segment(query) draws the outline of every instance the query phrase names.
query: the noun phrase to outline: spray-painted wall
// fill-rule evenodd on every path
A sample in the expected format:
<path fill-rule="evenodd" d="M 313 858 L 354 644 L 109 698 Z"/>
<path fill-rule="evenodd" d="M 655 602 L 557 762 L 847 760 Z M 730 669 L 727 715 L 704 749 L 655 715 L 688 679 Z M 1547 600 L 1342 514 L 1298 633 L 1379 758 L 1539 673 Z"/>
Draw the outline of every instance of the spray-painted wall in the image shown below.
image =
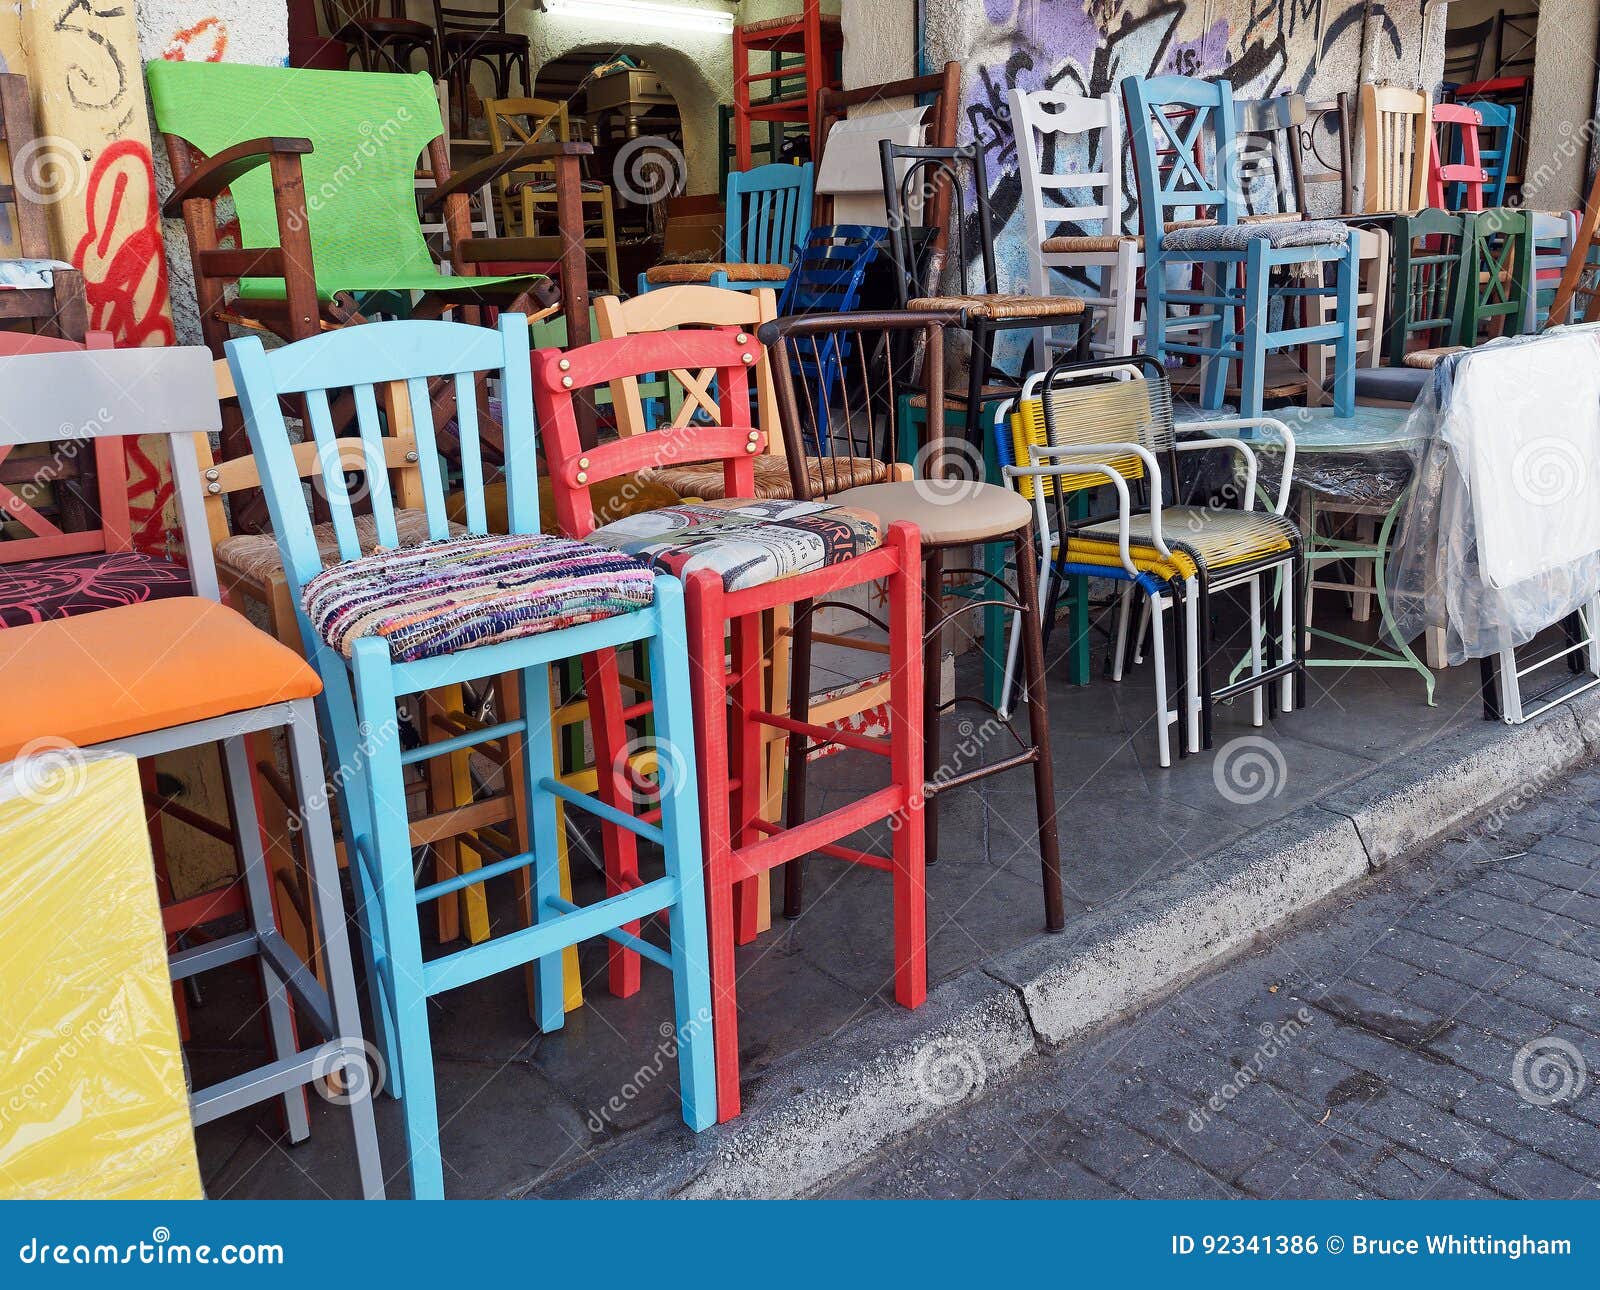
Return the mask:
<path fill-rule="evenodd" d="M 934 68 L 953 58 L 963 64 L 963 135 L 982 142 L 989 175 L 1002 289 L 1021 289 L 1026 283 L 1020 182 L 1006 100 L 1013 86 L 1097 95 L 1116 90 L 1123 76 L 1171 73 L 1228 77 L 1239 97 L 1254 98 L 1293 89 L 1314 100 L 1357 89 L 1362 78 L 1416 85 L 1424 82 L 1421 0 L 1115 0 L 928 0 L 925 64 Z"/>

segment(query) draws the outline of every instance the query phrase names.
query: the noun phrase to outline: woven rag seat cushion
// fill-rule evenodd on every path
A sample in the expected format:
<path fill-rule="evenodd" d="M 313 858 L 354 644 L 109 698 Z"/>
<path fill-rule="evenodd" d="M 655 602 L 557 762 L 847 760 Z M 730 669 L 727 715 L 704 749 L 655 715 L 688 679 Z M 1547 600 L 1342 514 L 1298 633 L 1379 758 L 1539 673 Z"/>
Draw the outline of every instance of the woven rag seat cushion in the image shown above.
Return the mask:
<path fill-rule="evenodd" d="M 922 312 L 961 310 L 976 318 L 992 320 L 1043 317 L 1060 317 L 1081 315 L 1085 309 L 1083 299 L 1071 296 L 1036 296 L 1021 294 L 971 294 L 909 299 L 906 306 L 908 310 Z"/>
<path fill-rule="evenodd" d="M 219 567 L 237 576 L 264 585 L 283 571 L 282 559 L 276 540 L 271 534 L 240 534 L 229 537 L 215 547 L 215 557 Z M 425 511 L 400 508 L 394 512 L 399 545 L 408 546 L 429 540 L 429 530 Z M 339 544 L 332 521 L 314 525 L 314 535 L 323 565 L 336 564 L 340 559 Z M 378 545 L 376 525 L 372 514 L 355 516 L 355 527 L 361 551 L 370 554 Z M 461 525 L 451 525 L 452 532 L 459 535 L 466 531 Z"/>
<path fill-rule="evenodd" d="M 325 569 L 304 585 L 301 602 L 314 629 L 331 647 L 350 658 L 356 639 L 372 636 L 385 638 L 395 662 L 408 662 L 576 625 L 647 607 L 653 600 L 653 577 L 639 562 L 571 539 L 538 534 L 453 538 L 383 551 Z"/>
<path fill-rule="evenodd" d="M 515 192 L 527 191 L 552 194 L 557 190 L 554 178 L 526 178 L 518 180 L 514 175 L 508 191 Z M 606 185 L 599 181 L 585 179 L 581 181 L 580 189 L 584 193 L 600 193 L 606 191 Z"/>
<path fill-rule="evenodd" d="M 0 566 L 0 627 L 8 628 L 75 616 L 115 607 L 192 594 L 187 570 L 175 563 L 136 551 L 88 554 L 23 561 Z"/>
<path fill-rule="evenodd" d="M 784 282 L 789 277 L 789 265 L 718 262 L 685 262 L 656 265 L 646 271 L 646 281 L 651 284 L 708 283 L 714 274 L 721 272 L 734 281 Z"/>
<path fill-rule="evenodd" d="M 1451 355 L 1466 352 L 1468 347 L 1453 345 L 1415 350 L 1405 355 L 1403 360 L 1405 367 L 1423 370 L 1432 370 L 1445 358 Z"/>
<path fill-rule="evenodd" d="M 1187 577 L 1199 571 L 1213 572 L 1292 550 L 1299 533 L 1293 522 L 1272 512 L 1225 510 L 1177 505 L 1161 511 L 1162 538 L 1176 559 L 1169 563 L 1152 544 L 1149 513 L 1132 515 L 1129 526 L 1130 553 L 1137 568 L 1167 576 Z M 1079 528 L 1068 541 L 1068 556 L 1083 563 L 1120 563 L 1117 520 Z"/>
<path fill-rule="evenodd" d="M 843 562 L 881 546 L 881 529 L 873 513 L 825 502 L 735 499 L 719 503 L 685 504 L 634 516 L 597 529 L 586 537 L 588 542 L 629 554 L 679 578 L 704 568 L 720 574 L 726 591 L 740 591 Z"/>
<path fill-rule="evenodd" d="M 1246 224 L 1214 225 L 1178 229 L 1165 234 L 1164 247 L 1172 251 L 1243 251 L 1254 241 L 1265 241 L 1275 249 L 1345 245 L 1350 237 L 1350 228 L 1343 223 L 1329 220 L 1295 220 Z"/>
<path fill-rule="evenodd" d="M 924 544 L 954 544 L 983 541 L 1009 534 L 1031 523 L 1033 506 L 1012 489 L 968 480 L 957 479 L 945 481 L 921 480 L 880 484 L 846 490 L 833 498 L 838 504 L 874 513 L 884 526 L 900 519 L 918 525 Z"/>
<path fill-rule="evenodd" d="M 286 701 L 312 697 L 322 689 L 316 673 L 298 653 L 251 625 L 241 614 L 212 600 L 187 596 L 120 607 L 76 617 L 0 631 L 0 763 L 13 758 L 23 746 L 46 735 L 81 747 Z"/>
<path fill-rule="evenodd" d="M 885 481 L 892 477 L 892 468 L 877 459 L 856 457 L 806 457 L 806 467 L 812 492 L 831 495 L 847 488 Z M 720 464 L 664 468 L 645 472 L 646 479 L 671 489 L 680 498 L 719 500 L 726 496 L 726 475 Z M 761 454 L 752 459 L 754 470 L 754 497 L 759 500 L 792 498 L 794 494 L 789 461 L 783 456 Z"/>

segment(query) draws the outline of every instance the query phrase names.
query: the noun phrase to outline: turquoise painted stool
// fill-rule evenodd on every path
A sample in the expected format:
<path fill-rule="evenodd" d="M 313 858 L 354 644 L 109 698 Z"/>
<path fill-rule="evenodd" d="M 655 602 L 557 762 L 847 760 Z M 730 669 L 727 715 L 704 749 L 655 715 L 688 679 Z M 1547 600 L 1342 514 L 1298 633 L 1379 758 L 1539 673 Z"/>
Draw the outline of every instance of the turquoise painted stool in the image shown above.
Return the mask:
<path fill-rule="evenodd" d="M 632 558 L 540 532 L 534 434 L 506 436 L 507 535 L 488 533 L 475 387 L 481 374 L 499 378 L 506 426 L 534 426 L 528 325 L 523 315 L 501 314 L 498 331 L 436 320 L 379 322 L 323 334 L 267 353 L 256 336 L 228 342 L 228 356 L 305 642 L 324 687 L 317 706 L 333 761 L 375 1021 L 403 1109 L 413 1197 L 444 1195 L 428 999 L 500 972 L 532 965 L 539 1028 L 547 1034 L 564 1026 L 562 953 L 567 947 L 602 936 L 672 972 L 682 1115 L 696 1131 L 716 1120 L 701 840 L 682 588 L 676 578 L 653 576 Z M 612 776 L 601 776 L 603 798 L 583 794 L 554 778 L 550 667 L 638 643 L 649 644 L 660 797 L 658 823 L 631 814 Z M 532 849 L 419 888 L 415 880 L 402 775 L 408 762 L 490 741 L 521 741 Z M 582 908 L 560 896 L 557 800 L 596 816 L 605 831 L 624 830 L 661 846 L 665 873 Z M 508 673 L 519 673 L 522 716 L 412 751 L 402 749 L 398 704 L 404 696 Z M 424 961 L 417 906 L 500 876 L 513 876 L 522 900 L 524 926 Z M 375 388 L 403 384 L 413 414 L 430 543 L 399 546 Z M 449 532 L 428 384 L 439 377 L 455 392 L 468 535 Z M 303 487 L 307 475 L 328 500 L 340 561 L 323 568 Z M 296 454 L 280 406 L 280 397 L 304 395 L 315 455 Z M 379 552 L 361 552 L 348 479 L 363 474 Z M 360 437 L 336 439 L 329 409 L 330 389 L 353 392 Z M 669 915 L 669 949 L 640 937 L 639 921 L 661 911 Z M 598 747 L 599 764 L 618 765 L 626 748 Z"/>

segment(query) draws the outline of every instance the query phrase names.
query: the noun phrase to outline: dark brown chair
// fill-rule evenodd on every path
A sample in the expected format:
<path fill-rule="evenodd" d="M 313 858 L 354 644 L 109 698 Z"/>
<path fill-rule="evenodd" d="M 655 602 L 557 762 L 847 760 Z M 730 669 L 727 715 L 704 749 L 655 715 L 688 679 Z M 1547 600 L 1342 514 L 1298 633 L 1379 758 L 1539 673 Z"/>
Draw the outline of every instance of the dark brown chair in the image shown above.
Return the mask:
<path fill-rule="evenodd" d="M 513 74 L 521 71 L 518 83 L 522 97 L 532 97 L 531 44 L 528 34 L 509 32 L 506 25 L 507 0 L 497 0 L 492 10 L 462 8 L 434 0 L 435 25 L 442 55 L 443 76 L 449 83 L 453 117 L 459 114 L 463 134 L 470 114 L 469 97 L 473 65 L 481 61 L 490 70 L 494 85 L 493 99 L 513 97 Z"/>
<path fill-rule="evenodd" d="M 4 206 L 9 205 L 14 213 L 19 254 L 13 258 L 48 261 L 54 258 L 46 212 L 31 178 L 48 179 L 41 169 L 51 161 L 40 149 L 27 79 L 19 74 L 0 74 L 0 140 L 6 144 L 12 176 L 10 183 L 0 187 L 0 221 L 5 218 Z M 83 277 L 76 269 L 51 269 L 51 285 L 0 290 L 0 323 L 29 323 L 37 334 L 83 342 L 89 324 Z"/>
<path fill-rule="evenodd" d="M 421 52 L 429 76 L 438 79 L 438 48 L 435 30 L 429 24 L 405 17 L 405 0 L 349 0 L 323 0 L 324 17 L 330 36 L 348 46 L 349 60 L 357 62 L 363 71 L 410 72 L 416 54 Z"/>

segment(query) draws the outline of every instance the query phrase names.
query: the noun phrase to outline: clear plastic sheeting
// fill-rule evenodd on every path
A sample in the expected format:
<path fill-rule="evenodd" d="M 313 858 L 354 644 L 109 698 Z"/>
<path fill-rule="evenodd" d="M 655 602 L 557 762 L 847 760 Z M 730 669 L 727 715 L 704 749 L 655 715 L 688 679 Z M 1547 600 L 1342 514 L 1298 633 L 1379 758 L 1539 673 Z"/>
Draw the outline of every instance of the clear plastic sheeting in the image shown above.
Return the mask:
<path fill-rule="evenodd" d="M 0 766 L 0 1070 L 0 1198 L 184 1199 L 202 1196 L 162 924 L 136 761 L 125 755 L 88 755 L 62 744 L 41 740 L 16 761 Z"/>
<path fill-rule="evenodd" d="M 1406 492 L 1424 444 L 1424 437 L 1409 424 L 1407 412 L 1398 408 L 1358 407 L 1350 417 L 1337 417 L 1331 407 L 1269 409 L 1264 415 L 1288 425 L 1296 445 L 1291 509 L 1298 509 L 1299 498 L 1308 493 L 1322 501 L 1388 509 Z M 1259 486 L 1268 497 L 1278 497 L 1282 472 L 1283 440 L 1271 427 L 1234 433 L 1249 443 L 1257 458 Z M 1204 422 L 1236 413 L 1199 413 L 1178 425 L 1179 432 L 1204 430 Z M 1245 463 L 1235 458 L 1236 485 L 1244 482 Z"/>
<path fill-rule="evenodd" d="M 1390 598 L 1398 631 L 1408 640 L 1430 626 L 1445 628 L 1446 655 L 1450 665 L 1520 647 L 1600 594 L 1600 327 L 1557 328 L 1540 336 L 1497 341 L 1443 361 L 1409 416 L 1426 445 L 1416 483 L 1403 513 L 1389 570 Z"/>

